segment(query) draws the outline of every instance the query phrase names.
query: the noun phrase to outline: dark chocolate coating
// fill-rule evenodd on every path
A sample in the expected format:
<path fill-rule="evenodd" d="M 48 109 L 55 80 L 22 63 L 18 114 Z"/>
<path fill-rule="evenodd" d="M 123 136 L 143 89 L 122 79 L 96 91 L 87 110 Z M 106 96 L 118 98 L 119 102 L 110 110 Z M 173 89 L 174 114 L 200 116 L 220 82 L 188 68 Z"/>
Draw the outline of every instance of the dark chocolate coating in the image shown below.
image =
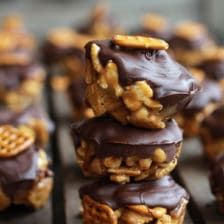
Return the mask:
<path fill-rule="evenodd" d="M 37 164 L 38 154 L 37 149 L 33 146 L 31 146 L 31 147 L 27 149 L 15 156 L 8 158 L 0 158 L 0 185 L 3 186 L 10 184 L 13 184 L 18 182 L 30 180 L 33 181 L 36 179 L 37 173 L 37 168 L 38 170 Z"/>
<path fill-rule="evenodd" d="M 220 87 L 217 82 L 212 81 L 207 79 L 205 79 L 201 84 L 201 88 L 193 97 L 191 101 L 183 111 L 184 115 L 189 116 L 194 116 L 195 114 L 196 113 L 201 111 L 210 103 L 217 103 L 221 101 L 222 97 L 222 91 Z"/>
<path fill-rule="evenodd" d="M 0 125 L 9 124 L 16 126 L 27 124 L 31 119 L 38 119 L 44 121 L 47 125 L 48 131 L 53 131 L 54 127 L 53 128 L 53 124 L 45 112 L 37 105 L 32 105 L 21 111 L 15 111 L 8 109 L 10 108 L 2 107 L 0 105 Z"/>
<path fill-rule="evenodd" d="M 224 60 L 218 59 L 207 59 L 209 60 L 204 60 L 198 67 L 203 70 L 208 77 L 209 78 L 213 79 L 218 81 L 224 79 Z"/>
<path fill-rule="evenodd" d="M 100 48 L 99 59 L 103 66 L 107 64 L 110 59 L 117 65 L 118 69 L 119 77 L 119 81 L 122 86 L 127 86 L 132 84 L 137 81 L 145 80 L 149 84 L 153 90 L 154 94 L 154 99 L 158 100 L 165 106 L 171 106 L 176 105 L 179 103 L 181 107 L 188 103 L 187 99 L 191 98 L 194 93 L 199 89 L 195 81 L 185 68 L 180 65 L 171 58 L 165 50 L 128 49 L 122 48 L 113 44 L 111 41 L 108 40 L 104 41 L 91 41 L 85 46 L 87 59 L 91 60 L 91 47 L 93 43 L 97 44 Z"/>
<path fill-rule="evenodd" d="M 173 211 L 179 207 L 182 199 L 188 200 L 189 196 L 187 192 L 180 186 L 169 176 L 165 176 L 160 179 L 136 183 L 121 184 L 113 183 L 109 181 L 105 180 L 100 180 L 92 184 L 87 185 L 81 188 L 79 192 L 82 199 L 86 195 L 87 195 L 96 201 L 107 205 L 114 209 L 122 208 L 129 205 L 146 205 L 150 207 L 150 208 L 159 207 L 167 208 L 169 211 Z"/>
<path fill-rule="evenodd" d="M 208 129 L 210 134 L 213 138 L 222 139 L 224 138 L 224 106 L 222 105 L 210 115 L 206 118 L 205 119 L 202 124 L 203 126 L 204 127 Z"/>
<path fill-rule="evenodd" d="M 47 41 L 43 44 L 42 49 L 42 57 L 45 64 L 50 65 L 51 65 L 65 59 L 65 58 L 70 57 L 78 58 L 84 62 L 85 61 L 85 57 L 83 49 L 79 48 L 71 47 L 73 46 L 65 47 L 57 46 L 50 42 L 51 41 Z"/>
<path fill-rule="evenodd" d="M 43 69 L 40 65 L 30 63 L 32 64 L 24 65 L 4 65 L 0 66 L 0 86 L 4 89 L 13 90 L 19 87 L 23 81 L 32 79 L 40 75 L 38 74 L 43 74 Z"/>
<path fill-rule="evenodd" d="M 140 128 L 129 125 L 122 125 L 117 121 L 112 118 L 108 117 L 97 117 L 85 121 L 73 124 L 72 128 L 73 140 L 77 149 L 80 144 L 80 140 L 82 139 L 87 142 L 95 145 L 96 155 L 99 157 L 115 156 L 116 157 L 127 157 L 132 155 L 136 155 L 142 157 L 148 157 L 153 154 L 154 150 L 159 147 L 160 147 L 166 152 L 167 156 L 167 161 L 172 160 L 175 156 L 177 149 L 177 147 L 182 140 L 182 132 L 175 121 L 171 120 L 167 121 L 166 128 L 158 130 Z"/>
<path fill-rule="evenodd" d="M 222 154 L 217 157 L 213 163 L 212 167 L 211 165 L 210 176 L 210 182 L 212 191 L 215 195 L 216 192 L 221 192 L 223 195 L 224 191 L 224 154 Z"/>

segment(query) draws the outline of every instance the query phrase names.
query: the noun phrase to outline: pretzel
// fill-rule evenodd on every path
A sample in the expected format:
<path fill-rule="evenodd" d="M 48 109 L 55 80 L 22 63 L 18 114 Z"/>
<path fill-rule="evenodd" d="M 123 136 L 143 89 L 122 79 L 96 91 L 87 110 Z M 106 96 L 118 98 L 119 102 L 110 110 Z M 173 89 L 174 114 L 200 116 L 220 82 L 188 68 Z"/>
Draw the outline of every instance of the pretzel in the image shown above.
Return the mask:
<path fill-rule="evenodd" d="M 169 46 L 168 43 L 163 40 L 155 38 L 145 37 L 141 36 L 137 36 L 119 35 L 115 35 L 112 40 L 114 44 L 116 44 L 122 47 L 127 47 L 144 49 L 163 50 L 167 50 Z"/>
<path fill-rule="evenodd" d="M 2 125 L 4 126 L 0 126 L 0 158 L 5 158 L 17 155 L 18 154 L 25 150 L 29 147 L 34 143 L 34 138 L 29 135 L 25 132 L 15 128 L 9 125 Z"/>
<path fill-rule="evenodd" d="M 105 224 L 117 224 L 117 219 L 113 211 L 109 206 L 105 205 L 104 205 L 93 200 L 88 196 L 85 196 L 83 200 L 84 214 L 83 213 L 84 217 L 85 223 L 86 224 L 96 223 L 96 220 L 100 220 L 99 221 L 98 223 Z"/>

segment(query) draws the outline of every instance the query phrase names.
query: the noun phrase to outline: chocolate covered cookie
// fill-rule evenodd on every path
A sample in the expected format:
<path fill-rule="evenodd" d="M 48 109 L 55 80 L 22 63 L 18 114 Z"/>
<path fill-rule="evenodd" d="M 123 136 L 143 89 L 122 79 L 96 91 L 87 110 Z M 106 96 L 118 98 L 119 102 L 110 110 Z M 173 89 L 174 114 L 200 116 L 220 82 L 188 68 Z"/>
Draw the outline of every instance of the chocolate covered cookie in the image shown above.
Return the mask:
<path fill-rule="evenodd" d="M 166 42 L 159 39 L 137 36 L 129 36 L 117 35 L 111 40 L 95 41 L 89 42 L 86 46 L 87 69 L 86 76 L 87 87 L 86 92 L 87 99 L 94 111 L 96 115 L 101 115 L 105 113 L 109 113 L 123 124 L 130 123 L 139 127 L 152 128 L 165 128 L 165 121 L 186 105 L 198 90 L 198 86 L 188 71 L 176 62 L 167 54 L 166 50 L 169 46 Z"/>
<path fill-rule="evenodd" d="M 138 128 L 130 125 L 124 126 L 112 118 L 108 117 L 97 117 L 81 122 L 72 125 L 72 133 L 77 157 L 77 161 L 85 175 L 90 176 L 109 176 L 112 181 L 123 183 L 128 182 L 132 179 L 136 181 L 140 181 L 144 179 L 159 178 L 171 172 L 175 168 L 182 146 L 182 132 L 174 120 L 167 121 L 166 128 L 158 130 Z"/>
<path fill-rule="evenodd" d="M 210 183 L 211 189 L 214 195 L 215 196 L 219 207 L 219 211 L 224 214 L 224 155 L 223 153 L 218 156 L 217 156 L 212 165 L 210 169 Z"/>
<path fill-rule="evenodd" d="M 38 148 L 34 144 L 34 138 L 29 135 L 25 132 L 8 125 L 0 126 L 0 211 L 4 210 L 13 204 L 20 205 L 20 204 L 25 205 L 32 208 L 38 208 L 43 206 L 47 201 L 52 188 L 53 181 L 52 178 L 52 172 L 49 170 L 47 157 L 44 151 Z"/>
<path fill-rule="evenodd" d="M 170 41 L 170 45 L 176 60 L 183 64 L 187 66 L 192 66 L 196 65 L 200 62 L 202 58 L 209 50 L 214 48 L 215 44 L 213 40 L 206 27 L 202 24 L 196 22 L 192 22 L 190 21 L 188 22 L 184 22 L 178 25 L 175 29 L 173 33 L 173 35 Z"/>
<path fill-rule="evenodd" d="M 98 181 L 92 184 L 87 185 L 81 188 L 79 192 L 81 197 L 84 211 L 83 215 L 84 223 L 87 224 L 119 224 L 123 223 L 130 224 L 134 224 L 138 223 L 145 224 L 152 224 L 156 223 L 167 224 L 167 223 L 174 224 L 182 224 L 184 219 L 185 211 L 189 198 L 188 194 L 182 187 L 175 183 L 171 177 L 166 176 L 158 180 L 136 183 L 132 183 L 121 185 L 104 180 Z"/>

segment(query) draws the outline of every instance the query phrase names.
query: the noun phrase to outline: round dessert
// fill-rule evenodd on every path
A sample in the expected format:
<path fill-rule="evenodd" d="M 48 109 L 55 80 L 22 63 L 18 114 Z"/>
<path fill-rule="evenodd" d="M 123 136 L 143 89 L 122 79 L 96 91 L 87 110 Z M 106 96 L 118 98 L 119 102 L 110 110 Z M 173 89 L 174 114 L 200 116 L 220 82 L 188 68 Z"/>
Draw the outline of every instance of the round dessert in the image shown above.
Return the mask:
<path fill-rule="evenodd" d="M 175 168 L 182 146 L 182 132 L 174 120 L 167 121 L 166 128 L 158 130 L 138 128 L 130 125 L 124 126 L 117 121 L 110 117 L 97 117 L 84 121 L 72 125 L 72 133 L 77 157 L 77 161 L 85 175 L 90 176 L 109 176 L 112 181 L 120 182 L 123 183 L 128 182 L 132 179 L 139 181 L 146 179 L 159 178 L 166 175 Z"/>
<path fill-rule="evenodd" d="M 210 183 L 211 189 L 218 203 L 219 209 L 220 212 L 224 214 L 224 154 L 222 153 L 215 159 L 213 164 L 212 164 L 210 172 Z"/>
<path fill-rule="evenodd" d="M 94 116 L 94 112 L 93 111 L 87 104 L 85 98 L 85 93 L 86 85 L 84 80 L 82 77 L 78 78 L 74 79 L 69 83 L 68 88 L 68 94 L 72 107 L 73 112 L 73 116 L 74 120 L 80 120 L 93 117 Z"/>
<path fill-rule="evenodd" d="M 156 223 L 167 224 L 167 223 L 174 224 L 182 224 L 184 220 L 185 212 L 189 197 L 188 193 L 182 187 L 175 183 L 173 179 L 169 176 L 166 176 L 158 180 L 136 183 L 131 183 L 122 185 L 110 182 L 106 180 L 100 180 L 94 183 L 82 187 L 79 192 L 81 197 L 84 210 L 83 217 L 85 224 L 123 224 L 121 223 L 130 224 L 134 224 L 138 223 L 145 224 L 152 224 Z"/>
<path fill-rule="evenodd" d="M 19 128 L 20 129 L 22 129 L 28 133 L 30 133 L 30 135 L 35 137 L 35 144 L 41 147 L 45 146 L 48 142 L 49 137 L 49 133 L 53 131 L 53 125 L 48 116 L 42 109 L 40 106 L 36 105 L 32 105 L 21 111 L 16 111 L 9 109 L 10 108 L 0 106 L 0 125 L 6 124 L 10 124 Z"/>
<path fill-rule="evenodd" d="M 210 160 L 212 160 L 218 156 L 219 154 L 224 152 L 224 107 L 222 104 L 222 106 L 215 110 L 215 111 L 203 120 L 201 131 L 201 137 L 205 154 Z"/>
<path fill-rule="evenodd" d="M 187 70 L 177 63 L 164 51 L 168 48 L 168 44 L 164 41 L 158 39 L 139 36 L 129 36 L 117 35 L 112 40 L 100 41 L 95 41 L 89 42 L 86 46 L 87 67 L 86 78 L 87 85 L 86 94 L 87 99 L 97 116 L 108 113 L 124 124 L 130 123 L 139 127 L 152 128 L 165 128 L 165 121 L 186 105 L 199 88 L 195 81 Z"/>
<path fill-rule="evenodd" d="M 207 54 L 203 57 L 203 59 L 199 65 L 196 66 L 204 71 L 207 77 L 213 80 L 218 81 L 221 85 L 222 89 L 224 89 L 224 48 L 219 48 L 212 50 Z"/>
<path fill-rule="evenodd" d="M 204 78 L 204 73 L 198 70 L 192 69 L 194 70 L 190 69 L 193 75 L 197 80 L 201 88 L 195 95 L 192 99 L 191 101 L 181 113 L 177 115 L 177 121 L 180 126 L 184 129 L 184 135 L 188 137 L 197 136 L 200 134 L 200 129 L 202 121 L 208 116 L 217 108 L 220 103 L 222 99 L 222 91 L 220 87 L 217 82 L 212 81 L 206 78 Z"/>
<path fill-rule="evenodd" d="M 23 131 L 17 129 L 10 126 L 6 125 L 4 126 L 0 126 L 0 196 L 0 211 L 4 210 L 13 204 L 20 205 L 20 204 L 25 205 L 32 208 L 39 208 L 43 206 L 47 201 L 52 188 L 53 183 L 52 172 L 49 170 L 47 157 L 44 151 L 34 146 L 34 139 Z"/>
<path fill-rule="evenodd" d="M 209 50 L 214 48 L 215 44 L 208 31 L 205 26 L 199 23 L 195 22 L 189 22 L 184 22 L 178 25 L 174 31 L 173 36 L 170 41 L 170 45 L 176 60 L 183 64 L 187 66 L 192 66 L 196 65 L 200 62 L 202 58 Z"/>
<path fill-rule="evenodd" d="M 152 37 L 159 38 L 165 40 L 169 42 L 172 32 L 171 33 L 171 28 L 165 18 L 157 14 L 149 13 L 151 14 L 147 14 L 143 17 L 142 22 L 140 29 L 133 31 L 132 34 Z"/>
<path fill-rule="evenodd" d="M 42 66 L 38 64 L 30 63 L 23 65 L 18 65 L 13 63 L 9 65 L 0 65 L 0 102 L 6 106 L 8 106 L 17 110 L 20 110 L 25 108 L 29 105 L 39 100 L 40 96 L 41 96 L 41 92 L 45 78 L 45 72 Z"/>

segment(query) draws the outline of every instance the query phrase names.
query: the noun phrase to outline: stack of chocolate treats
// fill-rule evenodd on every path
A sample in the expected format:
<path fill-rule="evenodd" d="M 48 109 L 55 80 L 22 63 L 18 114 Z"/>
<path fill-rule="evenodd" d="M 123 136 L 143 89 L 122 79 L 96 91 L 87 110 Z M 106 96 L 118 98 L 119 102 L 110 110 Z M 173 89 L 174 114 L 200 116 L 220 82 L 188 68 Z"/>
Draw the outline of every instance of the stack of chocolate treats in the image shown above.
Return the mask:
<path fill-rule="evenodd" d="M 83 217 L 85 224 L 95 224 L 99 223 L 106 224 L 113 223 L 142 224 L 151 223 L 172 224 L 183 223 L 186 205 L 189 199 L 189 194 L 168 175 L 176 167 L 182 146 L 182 132 L 172 116 L 186 105 L 198 90 L 198 86 L 187 70 L 172 59 L 167 52 L 168 44 L 163 40 L 139 36 L 116 35 L 113 39 L 107 40 L 91 41 L 85 46 L 86 50 L 87 68 L 85 80 L 87 84 L 86 95 L 87 100 L 93 109 L 96 117 L 72 125 L 72 132 L 77 160 L 85 176 L 101 177 L 95 183 L 81 187 L 80 194 L 84 210 Z"/>
<path fill-rule="evenodd" d="M 7 17 L 0 28 L 0 122 L 0 211 L 4 210 L 13 204 L 21 204 L 29 207 L 36 208 L 42 207 L 48 199 L 52 186 L 52 173 L 49 169 L 49 163 L 45 151 L 41 148 L 45 146 L 48 140 L 49 130 L 53 127 L 47 116 L 38 104 L 45 77 L 45 72 L 41 65 L 35 61 L 34 40 L 32 36 L 26 31 L 19 17 Z"/>

